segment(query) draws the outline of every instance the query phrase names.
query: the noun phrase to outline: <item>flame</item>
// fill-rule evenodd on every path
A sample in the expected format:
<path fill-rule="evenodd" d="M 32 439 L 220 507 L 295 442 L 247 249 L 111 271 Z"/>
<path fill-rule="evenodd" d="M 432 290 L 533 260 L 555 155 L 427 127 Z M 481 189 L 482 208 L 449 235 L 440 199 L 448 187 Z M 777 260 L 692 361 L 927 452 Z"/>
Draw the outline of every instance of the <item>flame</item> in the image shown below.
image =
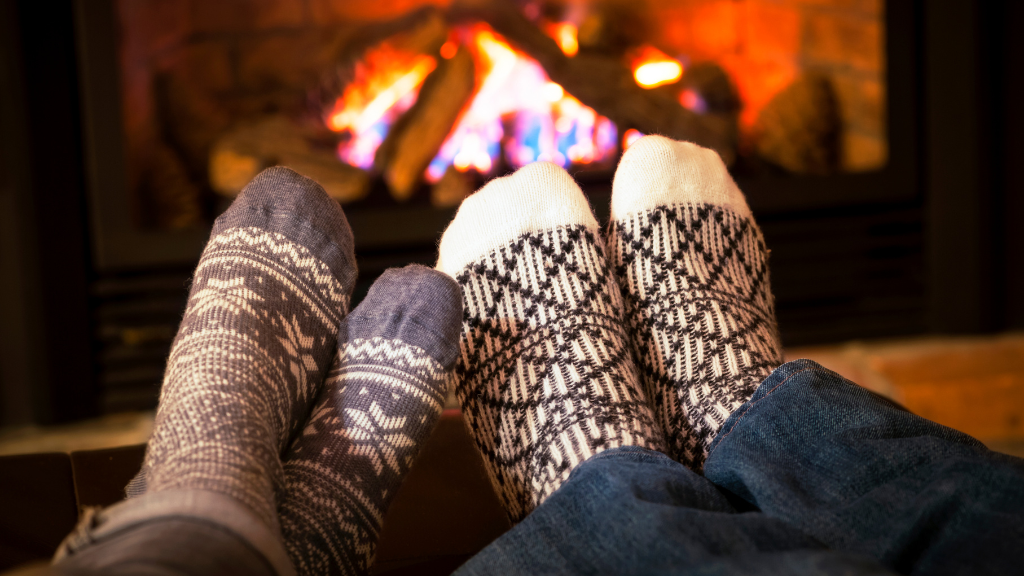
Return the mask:
<path fill-rule="evenodd" d="M 688 88 L 682 91 L 679 97 L 679 101 L 682 106 L 696 113 L 702 114 L 707 112 L 707 104 L 703 97 L 696 91 Z"/>
<path fill-rule="evenodd" d="M 623 138 L 623 150 L 628 149 L 631 145 L 645 135 L 638 130 L 630 128 L 625 131 Z"/>
<path fill-rule="evenodd" d="M 678 81 L 682 77 L 683 67 L 681 63 L 653 47 L 649 46 L 644 46 L 633 60 L 634 78 L 638 85 L 648 89 Z"/>
<path fill-rule="evenodd" d="M 333 131 L 346 133 L 350 136 L 340 144 L 337 151 L 340 159 L 350 164 L 364 168 L 372 167 L 375 151 L 382 142 L 390 125 L 414 103 L 424 79 L 438 64 L 431 56 L 400 51 L 385 43 L 368 51 L 356 66 L 353 80 L 336 101 L 326 120 L 327 127 Z"/>
<path fill-rule="evenodd" d="M 440 55 L 445 59 L 449 59 L 453 58 L 456 54 L 458 50 L 458 42 L 454 40 L 448 40 L 441 46 L 440 51 Z"/>
<path fill-rule="evenodd" d="M 551 81 L 538 63 L 513 49 L 504 39 L 483 23 L 462 30 L 462 39 L 476 59 L 480 81 L 478 91 L 427 170 L 426 177 L 429 182 L 437 182 L 450 164 L 462 172 L 472 169 L 484 174 L 493 171 L 502 150 L 509 165 L 519 167 L 534 161 L 551 161 L 567 167 L 570 163 L 585 164 L 606 159 L 616 152 L 617 134 L 614 124 L 566 93 L 560 85 Z M 504 134 L 510 126 L 512 134 Z"/>
<path fill-rule="evenodd" d="M 517 51 L 484 23 L 455 30 L 439 51 L 442 58 L 452 58 L 462 44 L 467 47 L 475 62 L 478 82 L 476 92 L 424 174 L 428 181 L 437 182 L 450 165 L 461 171 L 475 170 L 485 175 L 494 172 L 503 154 L 508 166 L 519 167 L 534 161 L 550 161 L 565 166 L 573 163 L 584 164 L 610 159 L 617 151 L 617 130 L 613 123 L 565 92 L 561 86 L 551 81 L 537 62 Z M 412 106 L 426 77 L 438 65 L 434 57 L 405 53 L 384 44 L 367 53 L 356 69 L 355 77 L 324 120 L 330 129 L 348 136 L 338 145 L 338 157 L 347 163 L 366 169 L 373 167 L 374 156 L 392 124 Z M 563 33 L 575 42 L 575 26 Z"/>
<path fill-rule="evenodd" d="M 550 23 L 544 26 L 545 31 L 549 36 L 555 40 L 564 54 L 570 57 L 575 56 L 579 50 L 577 31 L 577 26 L 570 22 L 561 22 L 559 23 Z"/>

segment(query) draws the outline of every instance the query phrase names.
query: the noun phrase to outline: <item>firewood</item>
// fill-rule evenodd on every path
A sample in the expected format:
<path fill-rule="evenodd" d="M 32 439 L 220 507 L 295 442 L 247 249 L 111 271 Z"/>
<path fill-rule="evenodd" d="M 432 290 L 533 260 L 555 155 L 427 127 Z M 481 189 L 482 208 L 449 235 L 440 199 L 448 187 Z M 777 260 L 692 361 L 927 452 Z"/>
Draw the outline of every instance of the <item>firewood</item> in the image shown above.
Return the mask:
<path fill-rule="evenodd" d="M 416 103 L 392 129 L 375 156 L 375 165 L 382 169 L 385 181 L 395 199 L 402 201 L 407 200 L 416 189 L 425 170 L 451 131 L 474 91 L 474 65 L 471 53 L 462 46 L 450 60 L 440 60 L 438 67 L 425 81 Z"/>
<path fill-rule="evenodd" d="M 828 78 L 819 74 L 810 73 L 803 75 L 776 95 L 761 112 L 755 127 L 757 156 L 794 173 L 801 174 L 827 174 L 835 172 L 839 166 L 840 151 L 841 121 L 835 92 Z"/>
<path fill-rule="evenodd" d="M 431 187 L 431 204 L 437 208 L 451 208 L 459 205 L 468 196 L 473 193 L 476 182 L 471 174 L 459 171 L 453 166 L 449 166 L 440 180 Z"/>
<path fill-rule="evenodd" d="M 641 88 L 635 83 L 631 69 L 620 58 L 581 52 L 573 57 L 567 57 L 554 41 L 527 19 L 515 4 L 507 0 L 455 0 L 448 12 L 452 20 L 483 20 L 518 48 L 539 62 L 550 78 L 583 103 L 615 122 L 621 132 L 632 127 L 646 134 L 661 134 L 672 138 L 691 141 L 716 150 L 728 165 L 735 160 L 735 146 L 731 135 L 734 124 L 734 115 L 717 113 L 698 114 L 683 107 L 673 96 L 671 90 Z"/>
<path fill-rule="evenodd" d="M 277 115 L 239 126 L 223 134 L 212 147 L 209 162 L 209 174 L 211 187 L 221 195 L 233 197 L 261 170 L 269 166 L 280 165 L 289 167 L 321 184 L 330 196 L 342 202 L 349 202 L 360 199 L 368 193 L 370 185 L 368 173 L 346 164 L 337 159 L 332 150 L 316 148 L 310 144 L 311 132 L 292 119 Z"/>

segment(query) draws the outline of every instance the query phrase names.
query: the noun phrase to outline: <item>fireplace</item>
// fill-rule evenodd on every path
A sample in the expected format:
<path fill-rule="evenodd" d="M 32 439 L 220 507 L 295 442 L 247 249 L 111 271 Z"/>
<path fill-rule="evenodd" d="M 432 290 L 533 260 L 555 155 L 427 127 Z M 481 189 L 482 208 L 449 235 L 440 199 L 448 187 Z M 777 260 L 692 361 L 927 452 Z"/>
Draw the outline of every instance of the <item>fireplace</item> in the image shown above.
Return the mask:
<path fill-rule="evenodd" d="M 975 330 L 996 326 L 991 281 L 943 292 L 957 271 L 933 249 L 951 237 L 955 215 L 993 204 L 952 190 L 979 185 L 964 174 L 951 145 L 941 157 L 924 140 L 951 142 L 964 133 L 956 124 L 965 99 L 938 81 L 951 45 L 940 40 L 966 11 L 986 27 L 972 8 L 941 8 L 918 2 L 867 0 L 746 0 L 622 1 L 402 0 L 369 3 L 334 0 L 233 0 L 229 2 L 82 0 L 64 15 L 74 27 L 76 65 L 65 73 L 81 87 L 67 98 L 79 107 L 91 258 L 80 280 L 89 285 L 81 325 L 92 336 L 75 365 L 96 375 L 94 386 L 79 385 L 82 410 L 106 412 L 153 407 L 169 343 L 183 309 L 190 274 L 214 219 L 256 170 L 280 162 L 316 178 L 342 203 L 355 232 L 360 273 L 357 299 L 386 267 L 411 262 L 432 263 L 440 234 L 461 199 L 489 179 L 538 158 L 562 163 L 580 183 L 600 218 L 606 219 L 614 166 L 622 150 L 638 133 L 664 133 L 718 149 L 751 204 L 768 240 L 781 329 L 787 345 L 917 333 L 932 329 Z M 58 37 L 43 13 L 21 6 L 23 36 Z M 975 218 L 971 263 L 1003 269 L 984 256 L 989 228 Z M 941 309 L 966 294 L 974 311 L 945 326 Z M 973 33 L 962 35 L 969 65 L 979 66 L 985 45 Z M 976 100 L 963 122 L 979 122 L 982 104 Z"/>
<path fill-rule="evenodd" d="M 105 118 L 92 129 L 123 141 L 120 151 L 97 161 L 106 200 L 96 199 L 100 215 L 144 232 L 202 230 L 231 196 L 263 166 L 282 162 L 314 177 L 352 211 L 394 200 L 394 204 L 450 208 L 483 180 L 539 158 L 558 162 L 585 180 L 606 181 L 623 146 L 643 132 L 655 132 L 716 148 L 739 177 L 759 181 L 785 176 L 887 173 L 901 168 L 905 121 L 888 126 L 889 106 L 905 106 L 906 91 L 899 81 L 890 86 L 888 72 L 902 73 L 911 10 L 878 2 L 723 0 L 624 2 L 613 0 L 585 2 L 486 0 L 358 3 L 326 0 L 284 0 L 220 3 L 111 1 L 81 4 L 83 42 L 94 70 L 86 78 L 88 118 Z M 152 258 L 128 254 L 138 247 L 101 241 L 99 260 L 114 267 Z M 886 202 L 913 194 L 911 181 L 897 185 L 859 187 Z M 797 208 L 849 203 L 829 193 L 798 194 Z M 887 20 L 895 21 L 898 32 L 886 38 Z M 890 163 L 890 139 L 898 156 Z M 784 202 L 772 191 L 768 203 Z"/>
<path fill-rule="evenodd" d="M 124 144 L 93 165 L 96 236 L 97 268 L 106 271 L 95 282 L 102 411 L 150 405 L 184 299 L 185 281 L 213 218 L 260 168 L 282 162 L 316 178 L 342 203 L 355 231 L 361 275 L 357 298 L 385 267 L 411 261 L 432 263 L 436 240 L 461 198 L 492 177 L 539 158 L 561 163 L 578 179 L 601 218 L 606 218 L 611 178 L 619 153 L 640 132 L 659 132 L 719 149 L 747 194 L 772 244 L 780 316 L 788 343 L 921 330 L 924 298 L 922 227 L 913 170 L 912 115 L 887 122 L 890 110 L 911 109 L 905 71 L 909 66 L 913 13 L 902 3 L 716 1 L 559 3 L 510 1 L 357 3 L 283 0 L 225 3 L 109 1 L 80 3 L 83 47 L 107 72 L 84 78 L 89 118 L 107 118 L 90 132 Z M 810 258 L 822 268 L 809 285 L 800 270 Z M 641 73 L 652 65 L 670 68 L 644 86 Z"/>

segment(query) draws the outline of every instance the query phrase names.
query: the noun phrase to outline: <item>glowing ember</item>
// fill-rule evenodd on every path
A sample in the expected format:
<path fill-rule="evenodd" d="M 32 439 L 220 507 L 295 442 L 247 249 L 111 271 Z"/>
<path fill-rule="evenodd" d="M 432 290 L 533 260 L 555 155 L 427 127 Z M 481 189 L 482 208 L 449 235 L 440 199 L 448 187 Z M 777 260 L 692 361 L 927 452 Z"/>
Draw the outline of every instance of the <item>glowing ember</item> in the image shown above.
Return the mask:
<path fill-rule="evenodd" d="M 629 129 L 624 133 L 623 142 L 623 150 L 628 149 L 631 145 L 644 136 L 644 134 L 635 129 Z"/>
<path fill-rule="evenodd" d="M 573 23 L 567 22 L 555 23 L 545 26 L 545 30 L 549 36 L 555 40 L 565 55 L 572 57 L 577 54 L 578 50 L 577 28 Z"/>
<path fill-rule="evenodd" d="M 477 63 L 479 88 L 469 106 L 427 170 L 426 179 L 432 182 L 439 180 L 450 164 L 460 171 L 474 170 L 486 174 L 493 169 L 503 148 L 508 163 L 515 168 L 535 161 L 551 161 L 567 167 L 570 163 L 585 164 L 606 159 L 616 152 L 617 131 L 613 124 L 568 94 L 557 84 L 550 81 L 541 66 L 535 61 L 516 51 L 486 25 L 477 25 L 461 31 L 463 43 L 469 47 Z M 506 127 L 510 127 L 513 133 L 506 138 Z"/>
<path fill-rule="evenodd" d="M 679 100 L 682 106 L 696 113 L 702 114 L 707 112 L 707 104 L 701 95 L 697 92 L 691 89 L 685 89 L 680 93 Z"/>
<path fill-rule="evenodd" d="M 645 88 L 651 88 L 676 82 L 682 77 L 683 67 L 681 63 L 653 47 L 645 46 L 633 61 L 634 77 L 638 85 Z"/>
<path fill-rule="evenodd" d="M 454 40 L 449 40 L 443 44 L 440 49 L 440 55 L 445 59 L 449 59 L 453 58 L 456 54 L 458 50 L 458 42 Z"/>
<path fill-rule="evenodd" d="M 339 144 L 337 152 L 340 159 L 350 164 L 366 169 L 372 167 L 376 150 L 383 141 L 389 127 L 399 116 L 414 104 L 420 87 L 426 77 L 436 66 L 436 59 L 427 55 L 406 53 L 385 44 L 369 51 L 356 67 L 353 80 L 337 100 L 326 119 L 326 126 L 333 131 L 345 133 L 350 137 Z"/>

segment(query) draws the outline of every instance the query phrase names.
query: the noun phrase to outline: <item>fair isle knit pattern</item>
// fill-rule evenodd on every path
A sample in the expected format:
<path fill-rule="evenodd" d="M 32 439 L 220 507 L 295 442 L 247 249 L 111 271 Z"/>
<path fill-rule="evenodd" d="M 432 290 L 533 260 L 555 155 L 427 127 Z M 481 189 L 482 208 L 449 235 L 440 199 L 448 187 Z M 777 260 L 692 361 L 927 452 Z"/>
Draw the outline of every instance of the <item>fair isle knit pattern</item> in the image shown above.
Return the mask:
<path fill-rule="evenodd" d="M 653 152 L 670 145 L 691 164 L 711 166 L 698 175 L 720 179 L 717 185 L 733 194 L 729 201 L 711 196 L 715 203 L 693 202 L 700 199 L 703 178 L 695 178 L 689 194 L 677 197 L 690 202 L 661 205 L 613 217 L 609 232 L 610 255 L 625 299 L 633 350 L 657 417 L 665 430 L 673 457 L 696 471 L 701 471 L 709 444 L 730 414 L 749 399 L 760 383 L 782 362 L 764 239 L 721 162 L 687 148 L 696 146 L 654 141 Z M 643 158 L 643 168 L 656 171 L 662 168 L 656 159 Z M 676 182 L 687 179 L 686 173 L 670 177 Z"/>
<path fill-rule="evenodd" d="M 232 497 L 249 507 L 271 527 L 277 527 L 276 494 L 283 486 L 280 455 L 309 412 L 335 350 L 337 325 L 347 312 L 354 271 L 350 232 L 341 210 L 315 183 L 280 167 L 259 175 L 220 219 L 195 271 L 188 305 L 168 360 L 154 430 L 143 467 L 147 493 L 173 489 L 208 490 Z M 295 239 L 309 240 L 316 253 Z"/>
<path fill-rule="evenodd" d="M 396 340 L 374 338 L 344 343 L 327 380 L 325 392 L 284 463 L 287 491 L 279 512 L 287 549 L 299 575 L 328 574 L 365 574 L 371 564 L 384 515 L 393 496 L 441 413 L 452 375 L 422 350 Z"/>
<path fill-rule="evenodd" d="M 452 369 L 457 356 L 462 304 L 458 286 L 450 277 L 424 266 L 415 265 L 387 271 L 373 284 L 366 298 L 339 327 L 339 350 L 327 381 L 303 432 L 295 439 L 284 460 L 287 492 L 278 509 L 286 547 L 299 575 L 365 574 L 372 563 L 385 512 L 424 442 L 436 424 L 452 382 Z"/>
<path fill-rule="evenodd" d="M 551 165 L 533 164 L 508 177 L 497 180 L 466 201 L 442 240 L 440 267 L 454 266 L 447 247 L 457 246 L 464 233 L 460 219 L 501 218 L 502 212 L 519 213 L 531 223 L 544 223 L 544 214 L 555 215 L 546 221 L 556 225 L 513 236 L 452 273 L 462 288 L 465 311 L 455 392 L 496 489 L 512 521 L 519 521 L 560 487 L 576 466 L 603 450 L 630 445 L 662 450 L 664 437 L 655 424 L 627 344 L 620 292 L 608 269 L 594 219 L 578 187 L 564 171 Z"/>

